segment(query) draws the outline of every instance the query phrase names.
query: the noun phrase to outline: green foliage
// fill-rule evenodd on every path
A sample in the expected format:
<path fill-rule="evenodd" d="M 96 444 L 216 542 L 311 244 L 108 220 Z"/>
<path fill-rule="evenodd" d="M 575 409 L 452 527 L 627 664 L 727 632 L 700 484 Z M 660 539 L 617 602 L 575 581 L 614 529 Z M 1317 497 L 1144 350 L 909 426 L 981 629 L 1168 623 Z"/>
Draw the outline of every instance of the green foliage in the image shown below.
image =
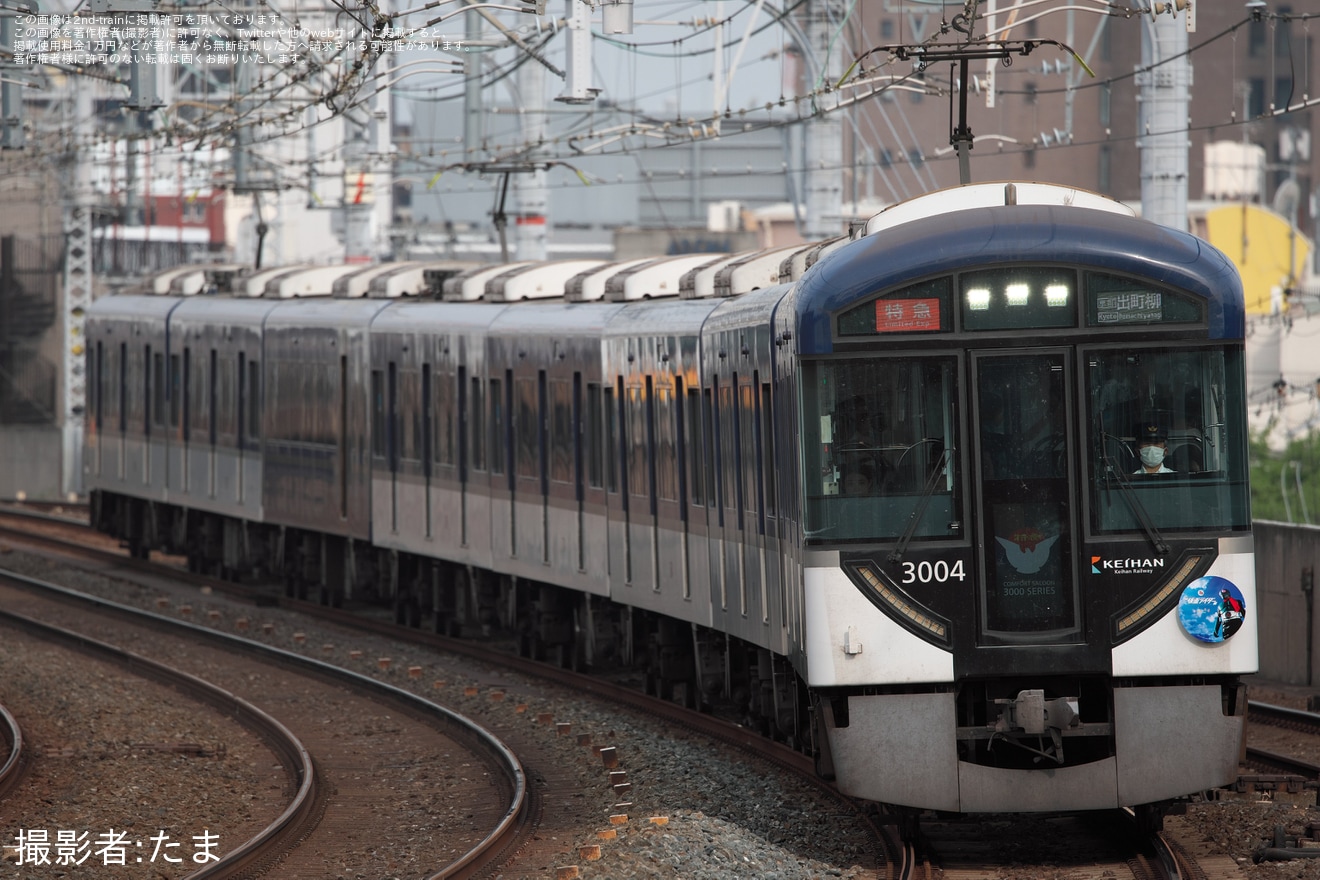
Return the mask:
<path fill-rule="evenodd" d="M 1269 449 L 1262 435 L 1254 435 L 1250 442 L 1252 518 L 1285 522 L 1320 522 L 1320 435 L 1313 435 L 1292 441 L 1284 452 L 1275 452 Z"/>

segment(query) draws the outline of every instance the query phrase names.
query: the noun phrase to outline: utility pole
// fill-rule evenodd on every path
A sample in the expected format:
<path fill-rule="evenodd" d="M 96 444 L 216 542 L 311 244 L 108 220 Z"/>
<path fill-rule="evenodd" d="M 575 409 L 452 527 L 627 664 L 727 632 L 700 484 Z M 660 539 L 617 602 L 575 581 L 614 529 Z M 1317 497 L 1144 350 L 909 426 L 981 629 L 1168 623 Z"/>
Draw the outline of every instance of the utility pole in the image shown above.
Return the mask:
<path fill-rule="evenodd" d="M 515 260 L 545 260 L 547 255 L 547 190 L 545 169 L 535 168 L 515 176 Z M 517 78 L 522 118 L 522 140 L 528 146 L 527 159 L 533 161 L 545 136 L 546 120 L 545 70 L 540 64 L 528 62 L 519 67 Z"/>
<path fill-rule="evenodd" d="M 83 492 L 82 467 L 83 422 L 87 398 L 85 315 L 92 301 L 92 193 L 90 156 L 83 151 L 90 140 L 93 122 L 92 89 L 74 86 L 72 90 L 74 118 L 69 128 L 71 140 L 66 157 L 68 172 L 65 176 L 63 224 L 65 251 L 62 306 L 64 337 L 61 375 L 62 423 L 62 488 L 68 498 Z"/>
<path fill-rule="evenodd" d="M 344 114 L 344 192 L 343 196 L 345 261 L 349 263 L 370 263 L 370 230 L 375 186 L 369 163 L 368 129 L 369 123 L 353 118 L 354 114 L 368 111 L 368 106 Z"/>
<path fill-rule="evenodd" d="M 830 112 L 837 104 L 837 94 L 831 90 L 842 75 L 842 56 L 840 51 L 831 51 L 831 42 L 839 15 L 837 0 L 808 0 L 807 19 L 808 52 L 817 59 L 819 75 L 810 85 L 812 89 L 831 88 L 814 99 L 815 115 L 806 122 L 804 157 L 806 166 L 804 191 L 806 208 L 803 236 L 809 240 L 832 238 L 842 233 L 843 223 L 840 215 L 842 199 L 842 119 Z"/>
<path fill-rule="evenodd" d="M 1190 143 L 1187 127 L 1192 70 L 1187 53 L 1188 33 L 1194 19 L 1178 20 L 1176 12 L 1187 7 L 1186 0 L 1152 3 L 1152 20 L 1143 31 L 1141 73 L 1138 77 L 1140 92 L 1138 147 L 1141 152 L 1141 193 L 1143 218 L 1184 231 L 1188 228 L 1188 155 Z"/>
<path fill-rule="evenodd" d="M 564 91 L 554 100 L 569 104 L 588 104 L 594 102 L 599 89 L 591 87 L 592 59 L 591 6 L 584 0 L 566 0 L 567 5 L 566 14 L 566 74 Z"/>
<path fill-rule="evenodd" d="M 464 159 L 469 162 L 476 161 L 483 139 L 483 115 L 481 82 L 482 64 L 480 53 L 470 53 L 464 63 L 465 85 L 463 133 L 464 137 Z M 479 45 L 482 38 L 482 19 L 472 11 L 465 15 L 465 38 L 468 45 L 472 46 Z"/>

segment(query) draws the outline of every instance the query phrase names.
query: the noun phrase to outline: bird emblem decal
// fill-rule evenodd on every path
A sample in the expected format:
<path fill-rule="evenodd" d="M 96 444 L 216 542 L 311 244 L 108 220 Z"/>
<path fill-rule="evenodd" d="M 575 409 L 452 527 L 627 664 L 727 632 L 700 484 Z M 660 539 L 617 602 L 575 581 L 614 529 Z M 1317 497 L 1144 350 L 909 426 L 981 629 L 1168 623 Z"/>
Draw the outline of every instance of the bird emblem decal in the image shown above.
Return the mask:
<path fill-rule="evenodd" d="M 1051 548 L 1060 536 L 1056 535 L 1048 537 L 1038 530 L 1030 528 L 1023 528 L 1016 531 L 1007 539 L 996 536 L 996 540 L 1003 549 L 1009 563 L 1014 569 L 1023 574 L 1033 574 L 1039 571 L 1049 558 Z"/>

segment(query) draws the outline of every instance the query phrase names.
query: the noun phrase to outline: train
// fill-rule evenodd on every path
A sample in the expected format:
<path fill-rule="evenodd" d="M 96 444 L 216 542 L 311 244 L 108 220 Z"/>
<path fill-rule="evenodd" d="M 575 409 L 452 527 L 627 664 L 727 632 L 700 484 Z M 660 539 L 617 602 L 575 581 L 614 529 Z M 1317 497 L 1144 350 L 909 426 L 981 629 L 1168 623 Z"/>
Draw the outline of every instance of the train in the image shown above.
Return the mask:
<path fill-rule="evenodd" d="M 1231 260 L 1200 238 L 1141 219 L 1120 202 L 1080 189 L 1021 181 L 970 184 L 901 201 L 833 240 L 751 253 L 479 266 L 445 261 L 267 269 L 185 266 L 135 291 L 101 297 L 88 309 L 84 472 L 93 524 L 139 555 L 181 553 L 198 572 L 271 583 L 288 595 L 325 603 L 388 602 L 400 623 L 455 635 L 511 638 L 525 655 L 580 669 L 636 668 L 653 693 L 694 708 L 728 707 L 747 724 L 804 752 L 847 796 L 892 806 L 901 815 L 1130 809 L 1156 825 L 1190 796 L 1235 781 L 1244 741 L 1247 676 L 1258 659 L 1245 407 L 1243 287 Z"/>

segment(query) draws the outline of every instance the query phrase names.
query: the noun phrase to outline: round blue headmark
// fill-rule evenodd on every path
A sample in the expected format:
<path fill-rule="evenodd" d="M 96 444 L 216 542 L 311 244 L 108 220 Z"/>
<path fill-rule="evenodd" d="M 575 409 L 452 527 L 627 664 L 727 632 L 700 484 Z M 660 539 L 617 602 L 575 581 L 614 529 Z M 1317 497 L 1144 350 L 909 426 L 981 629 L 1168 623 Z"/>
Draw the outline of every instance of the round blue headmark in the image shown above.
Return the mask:
<path fill-rule="evenodd" d="M 1247 610 L 1242 592 L 1229 580 L 1216 576 L 1205 576 L 1193 581 L 1183 590 L 1178 609 L 1179 621 L 1186 632 L 1198 640 L 1209 643 L 1220 643 L 1231 637 L 1245 622 Z"/>

